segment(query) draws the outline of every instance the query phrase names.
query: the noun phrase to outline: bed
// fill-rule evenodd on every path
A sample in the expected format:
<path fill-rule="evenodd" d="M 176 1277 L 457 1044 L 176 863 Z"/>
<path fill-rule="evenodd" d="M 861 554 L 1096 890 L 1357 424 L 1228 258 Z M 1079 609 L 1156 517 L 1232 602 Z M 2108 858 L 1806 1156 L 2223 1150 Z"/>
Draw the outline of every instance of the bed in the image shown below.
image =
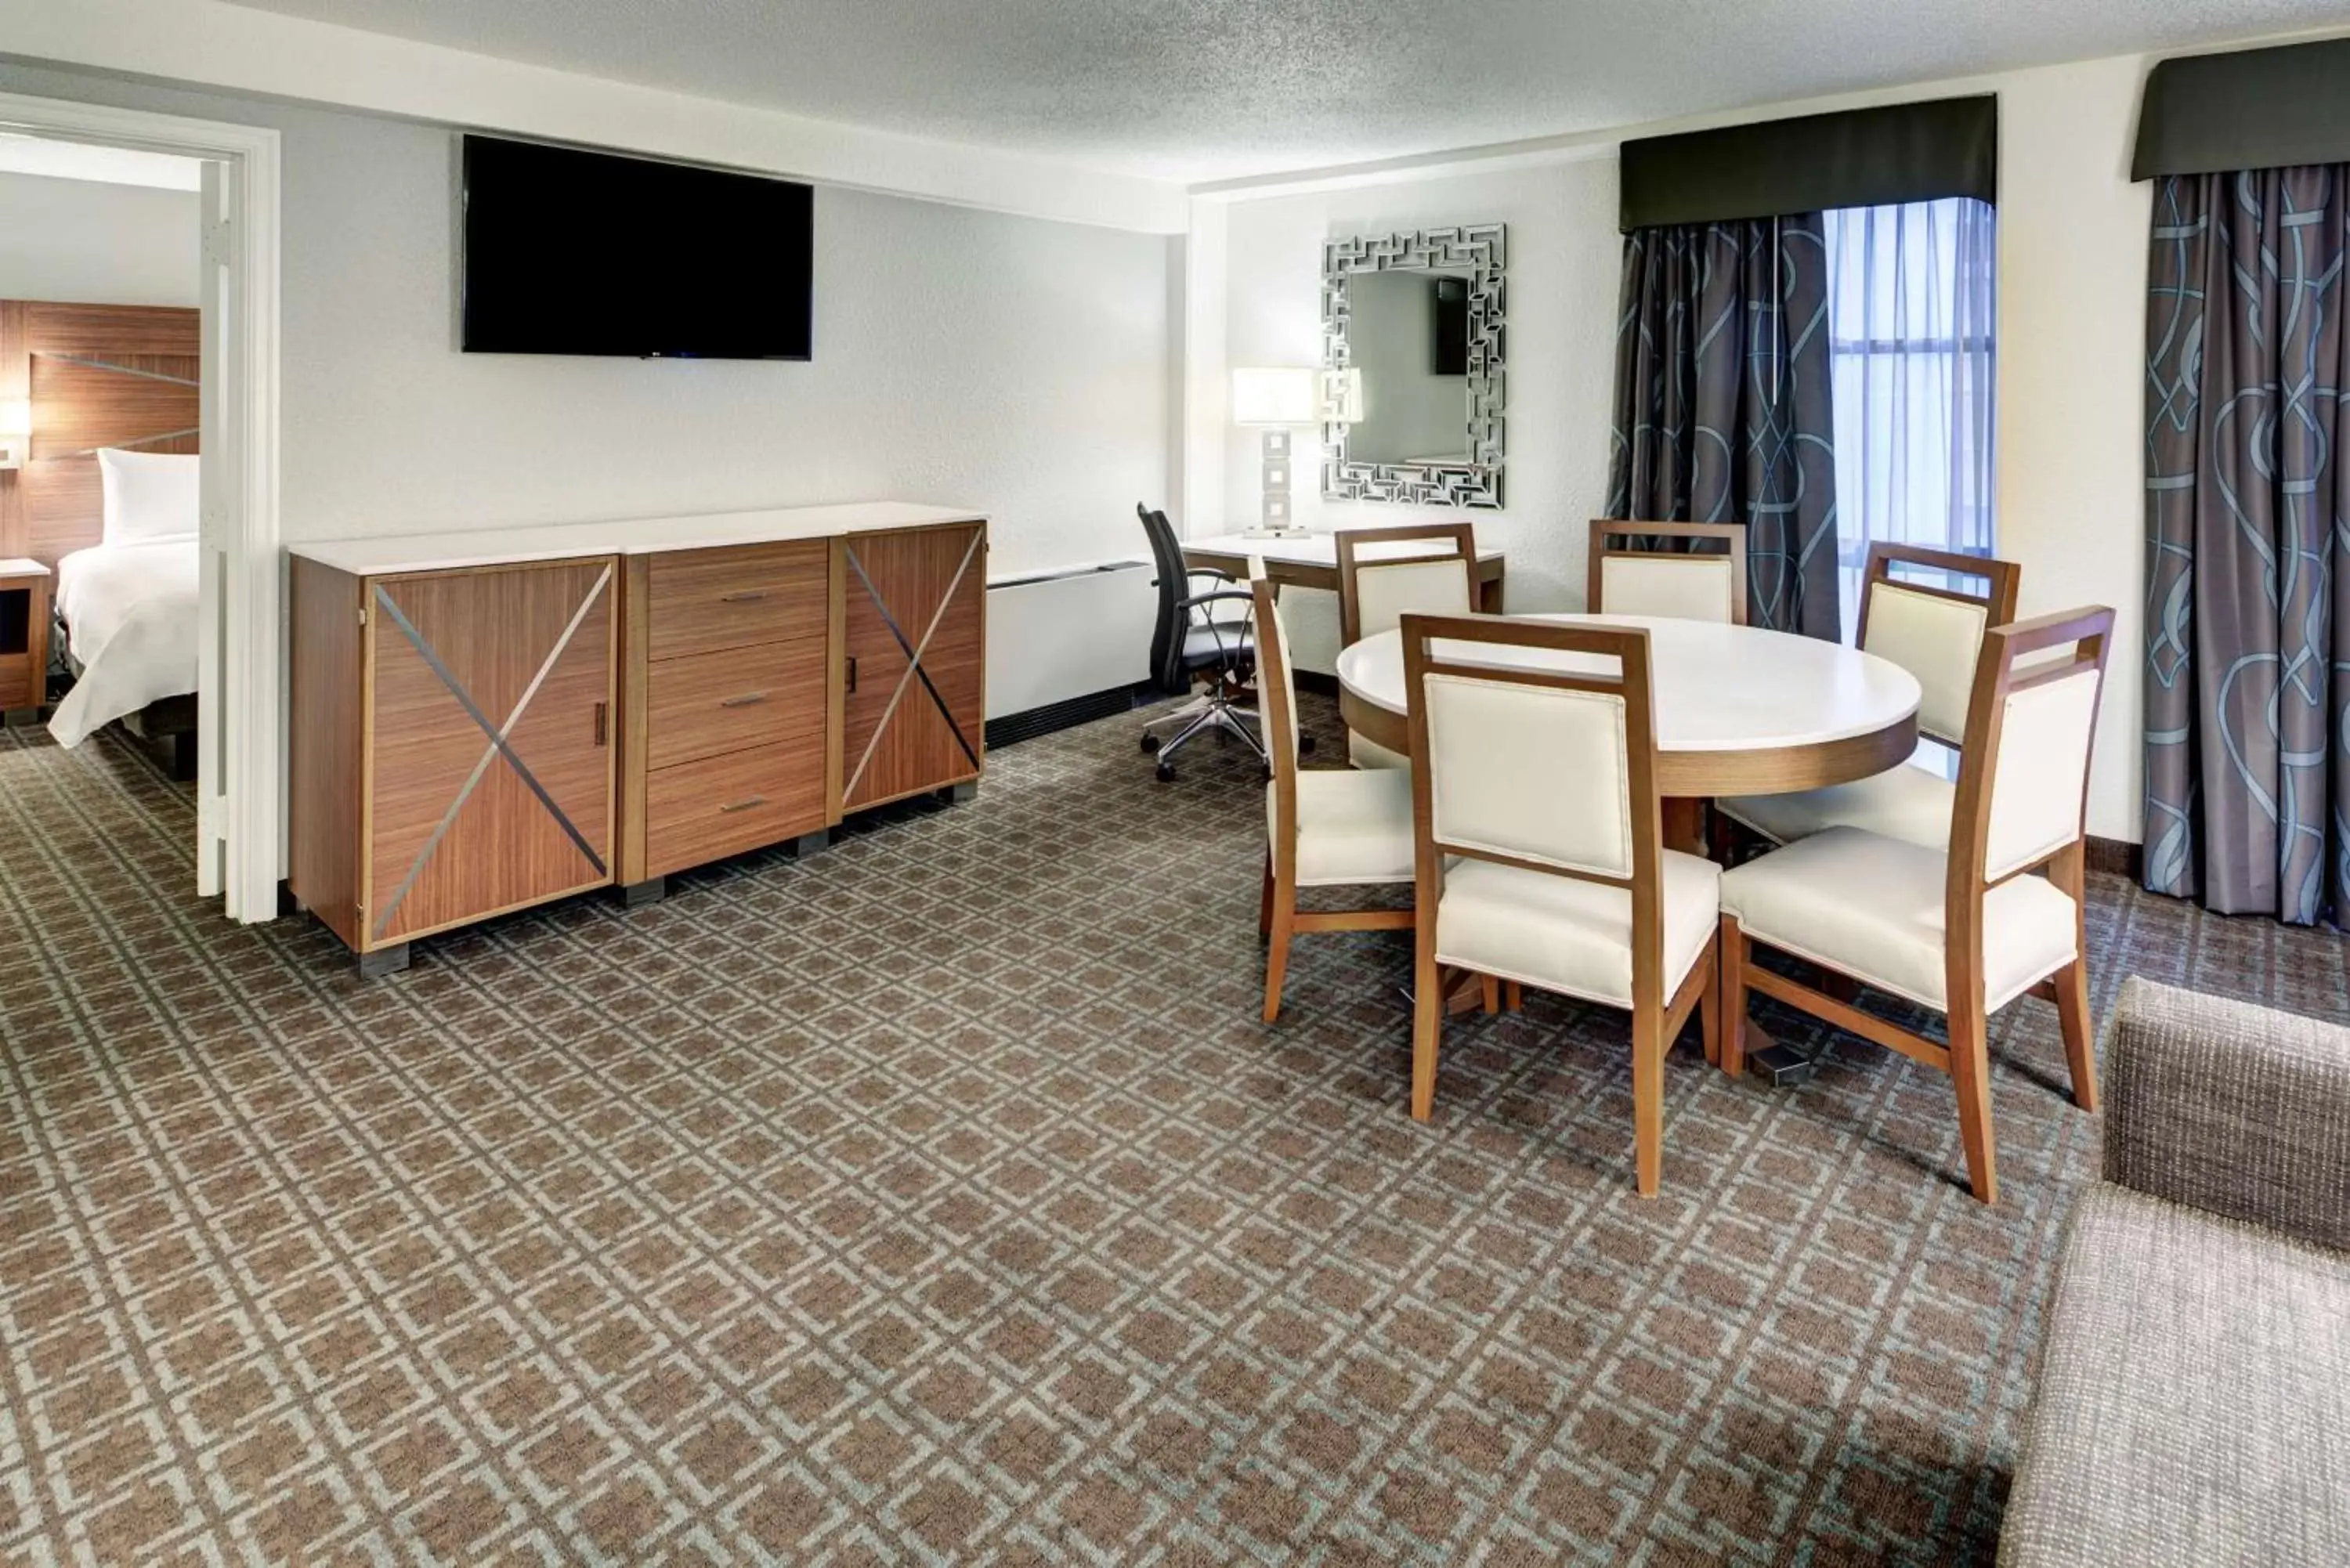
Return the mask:
<path fill-rule="evenodd" d="M 181 773 L 182 736 L 192 738 L 198 647 L 198 545 L 193 536 L 105 544 L 74 552 L 59 560 L 53 602 L 59 632 L 55 640 L 75 681 L 54 712 L 48 728 L 60 744 L 71 748 L 118 719 L 140 737 L 172 746 L 174 774 Z"/>

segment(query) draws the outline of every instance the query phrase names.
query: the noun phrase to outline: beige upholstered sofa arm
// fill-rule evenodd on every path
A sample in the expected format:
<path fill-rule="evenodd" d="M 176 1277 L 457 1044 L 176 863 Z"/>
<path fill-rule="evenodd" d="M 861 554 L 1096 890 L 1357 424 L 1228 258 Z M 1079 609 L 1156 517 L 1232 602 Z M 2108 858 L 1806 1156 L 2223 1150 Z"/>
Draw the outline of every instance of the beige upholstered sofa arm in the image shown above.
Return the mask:
<path fill-rule="evenodd" d="M 2350 1251 L 2350 1029 L 2132 978 L 2126 981 L 2107 1035 L 2104 1174 L 2109 1181 L 2225 1217 L 2250 1220 L 2324 1246 Z"/>

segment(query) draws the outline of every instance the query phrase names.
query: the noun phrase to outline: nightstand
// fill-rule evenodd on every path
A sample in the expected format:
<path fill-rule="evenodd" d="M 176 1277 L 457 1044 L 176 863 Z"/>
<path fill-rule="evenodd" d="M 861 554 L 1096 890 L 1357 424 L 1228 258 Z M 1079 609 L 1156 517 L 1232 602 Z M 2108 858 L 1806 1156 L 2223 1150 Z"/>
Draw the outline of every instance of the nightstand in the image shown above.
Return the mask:
<path fill-rule="evenodd" d="M 34 723 L 46 696 L 48 661 L 50 570 L 37 561 L 20 558 L 0 558 L 0 711 L 8 726 Z"/>

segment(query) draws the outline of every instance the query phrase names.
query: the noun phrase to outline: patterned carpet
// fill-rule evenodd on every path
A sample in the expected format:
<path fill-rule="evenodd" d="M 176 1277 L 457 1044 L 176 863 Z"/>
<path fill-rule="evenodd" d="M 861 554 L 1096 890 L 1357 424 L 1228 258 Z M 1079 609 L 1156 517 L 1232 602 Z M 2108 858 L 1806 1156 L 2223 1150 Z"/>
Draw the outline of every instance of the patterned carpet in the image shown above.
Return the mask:
<path fill-rule="evenodd" d="M 1407 943 L 1388 935 L 1303 939 L 1281 1026 L 1257 1024 L 1260 794 L 1238 752 L 1205 752 L 1161 787 L 1120 720 L 1004 751 L 974 804 L 889 813 L 807 863 L 762 856 L 683 878 L 670 902 L 635 912 L 590 898 L 421 946 L 411 972 L 363 984 L 332 939 L 305 921 L 233 929 L 189 893 L 190 800 L 129 749 L 0 739 L 0 1558 L 9 1562 L 1260 1563 L 1968 1561 L 1993 1545 L 2060 1220 L 2096 1158 L 2097 1123 L 2067 1105 L 2053 1013 L 2026 1001 L 1994 1020 L 2001 1209 L 1966 1198 L 1947 1083 L 1857 1044 L 1799 1090 L 1723 1079 L 1686 1043 L 1670 1062 L 1663 1197 L 1633 1196 L 1627 1060 L 1618 1016 L 1532 997 L 1525 1015 L 1456 1025 L 1432 1125 L 1405 1116 Z M 2350 997 L 2342 939 L 2208 917 L 2101 877 L 2091 919 L 2100 1016 L 2128 971 L 2324 1012 Z"/>

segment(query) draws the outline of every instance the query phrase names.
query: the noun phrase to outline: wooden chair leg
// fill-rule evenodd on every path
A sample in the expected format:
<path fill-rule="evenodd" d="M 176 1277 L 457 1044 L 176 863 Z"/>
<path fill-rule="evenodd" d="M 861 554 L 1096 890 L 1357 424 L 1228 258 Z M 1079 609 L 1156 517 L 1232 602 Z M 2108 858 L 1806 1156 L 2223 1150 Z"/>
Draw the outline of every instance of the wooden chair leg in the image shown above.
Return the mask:
<path fill-rule="evenodd" d="M 2085 1110 L 2096 1111 L 2099 1096 L 2085 961 L 2077 961 L 2051 978 L 2069 1066 L 2074 1103 Z"/>
<path fill-rule="evenodd" d="M 1522 983 L 1516 981 L 1504 981 L 1503 993 L 1505 1010 L 1512 1012 L 1522 1012 L 1523 1005 L 1523 992 Z"/>
<path fill-rule="evenodd" d="M 1484 1013 L 1491 1015 L 1498 1013 L 1501 1009 L 1501 984 L 1497 978 L 1490 975 L 1480 976 L 1480 986 L 1482 1007 Z"/>
<path fill-rule="evenodd" d="M 1276 888 L 1273 894 L 1269 925 L 1263 1020 L 1268 1024 L 1277 1021 L 1295 916 L 1295 895 L 1294 889 Z"/>
<path fill-rule="evenodd" d="M 1415 1119 L 1425 1121 L 1431 1116 L 1440 1039 L 1446 1003 L 1431 942 L 1420 940 L 1415 964 L 1413 1054 L 1409 1111 Z"/>
<path fill-rule="evenodd" d="M 1636 1137 L 1637 1189 L 1641 1197 L 1656 1197 L 1660 1182 L 1662 1132 L 1662 1083 L 1665 1045 L 1661 1008 L 1635 1008 L 1632 1025 Z"/>
<path fill-rule="evenodd" d="M 1992 1137 L 1986 1018 L 1980 1001 L 1955 994 L 1948 1015 L 1950 1069 L 1956 1093 L 1963 1147 L 1973 1195 L 1987 1205 L 1997 1203 L 1997 1183 Z"/>
<path fill-rule="evenodd" d="M 2095 1111 L 2099 1099 L 2087 986 L 2085 921 L 2085 842 L 2076 841 L 2050 863 L 2050 881 L 2074 902 L 2076 961 L 2049 978 L 2050 999 L 2057 1008 L 2072 1079 L 2074 1102 L 2083 1109 Z"/>
<path fill-rule="evenodd" d="M 1698 1003 L 1702 1044 L 1706 1061 L 1718 1066 L 1721 1061 L 1721 1031 L 1722 1012 L 1720 977 L 1718 973 L 1709 976 Z M 1721 961 L 1718 949 L 1711 961 L 1718 970 Z"/>
<path fill-rule="evenodd" d="M 1858 999 L 1859 982 L 1849 975 L 1822 967 L 1818 971 L 1819 991 L 1834 1000 L 1852 1006 Z"/>
<path fill-rule="evenodd" d="M 1725 913 L 1721 919 L 1717 952 L 1717 986 L 1720 997 L 1719 1064 L 1730 1076 L 1742 1076 L 1745 1067 L 1745 1026 L 1748 1003 L 1744 971 L 1748 956 L 1748 945 L 1737 919 Z"/>

